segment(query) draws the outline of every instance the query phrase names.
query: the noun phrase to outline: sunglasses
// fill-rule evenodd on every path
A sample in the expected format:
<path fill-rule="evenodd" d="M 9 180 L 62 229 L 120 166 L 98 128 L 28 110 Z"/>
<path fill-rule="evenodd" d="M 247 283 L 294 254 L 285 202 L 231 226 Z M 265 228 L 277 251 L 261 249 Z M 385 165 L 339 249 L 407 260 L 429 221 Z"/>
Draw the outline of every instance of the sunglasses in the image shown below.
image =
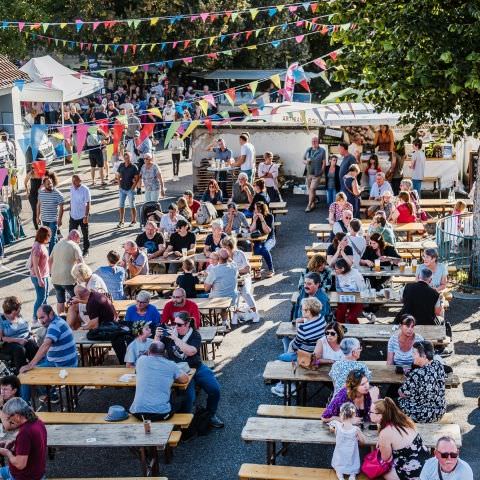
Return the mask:
<path fill-rule="evenodd" d="M 174 325 L 178 327 L 182 327 L 186 325 L 185 323 L 180 323 L 174 322 Z"/>
<path fill-rule="evenodd" d="M 175 295 L 171 297 L 174 299 L 182 299 L 185 297 L 181 296 L 175 296 Z"/>
<path fill-rule="evenodd" d="M 458 458 L 459 454 L 458 452 L 438 452 L 440 456 L 442 459 L 446 459 L 450 457 L 450 458 L 454 459 Z"/>
<path fill-rule="evenodd" d="M 337 335 L 337 332 L 335 331 L 326 331 L 325 334 L 329 336 L 333 336 Z"/>

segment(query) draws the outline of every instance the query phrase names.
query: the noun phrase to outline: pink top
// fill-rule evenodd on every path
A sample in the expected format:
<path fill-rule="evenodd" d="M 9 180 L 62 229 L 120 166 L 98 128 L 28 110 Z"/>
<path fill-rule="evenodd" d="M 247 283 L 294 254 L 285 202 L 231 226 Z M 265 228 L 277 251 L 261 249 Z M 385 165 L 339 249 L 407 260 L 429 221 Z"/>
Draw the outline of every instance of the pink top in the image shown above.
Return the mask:
<path fill-rule="evenodd" d="M 31 252 L 31 257 L 32 259 L 35 255 L 38 259 L 38 265 L 41 276 L 41 278 L 45 278 L 49 276 L 49 269 L 48 258 L 49 258 L 47 245 L 41 244 L 37 242 L 34 242 Z M 33 261 L 30 261 L 30 271 L 31 275 L 35 277 L 37 276 L 33 268 Z"/>
<path fill-rule="evenodd" d="M 346 201 L 343 205 L 339 203 L 335 202 L 333 202 L 329 207 L 329 214 L 333 213 L 334 217 L 334 221 L 338 221 L 341 220 L 343 210 L 349 210 L 353 212 L 353 207 L 351 203 L 347 202 Z"/>

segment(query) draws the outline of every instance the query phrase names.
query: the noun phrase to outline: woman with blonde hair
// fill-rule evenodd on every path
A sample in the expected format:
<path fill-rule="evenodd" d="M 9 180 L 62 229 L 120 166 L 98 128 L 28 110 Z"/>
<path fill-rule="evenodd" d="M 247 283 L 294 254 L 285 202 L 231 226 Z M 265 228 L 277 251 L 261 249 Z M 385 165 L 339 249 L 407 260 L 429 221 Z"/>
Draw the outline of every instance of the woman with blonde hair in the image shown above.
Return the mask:
<path fill-rule="evenodd" d="M 71 274 L 77 283 L 85 287 L 90 290 L 101 290 L 107 292 L 107 287 L 105 283 L 101 277 L 97 274 L 93 273 L 90 267 L 84 263 L 80 263 L 75 265 L 72 269 Z"/>
<path fill-rule="evenodd" d="M 190 223 L 193 219 L 193 213 L 191 209 L 190 209 L 186 200 L 184 197 L 180 197 L 177 201 L 178 213 L 184 217 Z"/>
<path fill-rule="evenodd" d="M 377 424 L 379 432 L 378 435 L 378 446 L 382 460 L 386 462 L 392 461 L 392 467 L 390 471 L 384 475 L 384 480 L 419 480 L 421 471 L 424 463 L 430 456 L 428 450 L 423 444 L 422 439 L 416 430 L 415 423 L 397 407 L 393 400 L 388 397 L 373 403 L 370 410 L 370 415 L 371 421 Z"/>

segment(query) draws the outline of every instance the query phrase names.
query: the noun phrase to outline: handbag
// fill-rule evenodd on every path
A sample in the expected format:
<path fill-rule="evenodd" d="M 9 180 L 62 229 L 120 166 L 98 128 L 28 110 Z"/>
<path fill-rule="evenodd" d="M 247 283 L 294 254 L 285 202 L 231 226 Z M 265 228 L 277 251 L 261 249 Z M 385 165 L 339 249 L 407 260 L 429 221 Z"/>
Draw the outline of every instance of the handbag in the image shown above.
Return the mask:
<path fill-rule="evenodd" d="M 300 367 L 311 370 L 319 368 L 318 367 L 318 365 L 314 363 L 316 359 L 314 354 L 312 353 L 307 352 L 303 350 L 299 349 L 298 351 L 297 349 L 297 362 Z"/>
<path fill-rule="evenodd" d="M 380 450 L 376 448 L 365 456 L 361 467 L 361 471 L 370 479 L 375 479 L 383 476 L 383 475 L 391 470 L 393 464 L 393 460 L 391 459 L 387 461 L 382 460 Z"/>
<path fill-rule="evenodd" d="M 105 322 L 97 328 L 88 331 L 86 336 L 88 340 L 95 341 L 110 341 L 115 338 L 119 335 L 128 333 L 116 322 Z"/>

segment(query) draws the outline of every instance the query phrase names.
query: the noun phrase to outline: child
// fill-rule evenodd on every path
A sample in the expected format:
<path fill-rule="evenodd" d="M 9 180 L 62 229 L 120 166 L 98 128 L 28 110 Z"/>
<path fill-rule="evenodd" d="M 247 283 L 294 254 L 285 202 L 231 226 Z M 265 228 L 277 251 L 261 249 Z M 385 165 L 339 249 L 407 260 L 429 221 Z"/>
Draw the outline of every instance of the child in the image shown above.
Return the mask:
<path fill-rule="evenodd" d="M 139 357 L 147 352 L 151 344 L 155 341 L 160 341 L 161 336 L 159 327 L 157 330 L 154 339 L 150 338 L 151 336 L 150 322 L 138 321 L 133 323 L 131 328 L 132 334 L 136 337 L 134 341 L 129 344 L 125 356 L 126 367 L 134 367 Z"/>
<path fill-rule="evenodd" d="M 355 480 L 357 475 L 360 471 L 359 443 L 365 443 L 365 438 L 358 426 L 354 425 L 353 421 L 356 417 L 356 409 L 354 404 L 350 402 L 346 402 L 341 405 L 339 415 L 340 421 L 334 420 L 329 423 L 330 428 L 334 430 L 336 435 L 336 444 L 331 464 L 335 471 L 339 480 L 344 480 L 344 475 L 349 475 L 348 480 Z"/>
<path fill-rule="evenodd" d="M 199 283 L 199 279 L 193 275 L 195 265 L 192 259 L 186 258 L 182 264 L 182 269 L 184 273 L 179 275 L 176 282 L 179 287 L 184 289 L 186 293 L 186 298 L 196 298 L 197 296 L 195 285 Z"/>
<path fill-rule="evenodd" d="M 377 173 L 382 171 L 379 165 L 379 161 L 377 156 L 376 154 L 372 154 L 368 162 L 368 165 L 365 171 L 366 176 L 367 175 L 369 187 L 371 189 L 373 185 L 376 181 L 376 177 Z"/>
<path fill-rule="evenodd" d="M 178 181 L 179 179 L 178 174 L 179 176 L 179 167 L 181 155 L 184 148 L 184 143 L 181 139 L 179 134 L 175 133 L 169 144 L 169 148 L 172 153 L 173 177 L 172 181 Z"/>
<path fill-rule="evenodd" d="M 452 213 L 452 217 L 457 217 L 457 228 L 460 232 L 461 231 L 463 230 L 462 225 L 462 219 L 461 215 L 465 212 L 467 207 L 466 202 L 462 200 L 458 200 L 455 205 L 454 209 Z"/>

